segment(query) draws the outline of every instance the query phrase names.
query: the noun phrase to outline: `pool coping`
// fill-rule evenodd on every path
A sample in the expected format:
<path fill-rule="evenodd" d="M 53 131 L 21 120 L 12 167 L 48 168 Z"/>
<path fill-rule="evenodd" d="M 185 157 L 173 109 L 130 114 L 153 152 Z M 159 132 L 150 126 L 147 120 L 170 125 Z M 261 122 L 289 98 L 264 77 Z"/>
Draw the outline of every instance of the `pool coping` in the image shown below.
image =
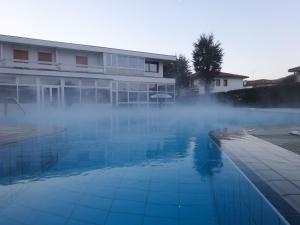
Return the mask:
<path fill-rule="evenodd" d="M 299 209 L 296 208 L 289 202 L 266 180 L 262 177 L 252 168 L 245 162 L 243 157 L 239 157 L 229 148 L 238 141 L 238 145 L 237 148 L 240 148 L 243 153 L 247 151 L 247 149 L 251 151 L 254 145 L 260 147 L 261 142 L 264 142 L 264 147 L 274 149 L 275 147 L 280 148 L 280 147 L 268 142 L 248 134 L 248 132 L 244 129 L 226 129 L 219 129 L 209 132 L 209 137 L 218 147 L 222 151 L 253 186 L 269 204 L 280 217 L 289 224 L 293 225 L 300 224 L 300 214 Z M 253 145 L 247 145 L 247 138 L 254 137 L 250 139 Z M 296 154 L 284 149 L 289 154 Z"/>

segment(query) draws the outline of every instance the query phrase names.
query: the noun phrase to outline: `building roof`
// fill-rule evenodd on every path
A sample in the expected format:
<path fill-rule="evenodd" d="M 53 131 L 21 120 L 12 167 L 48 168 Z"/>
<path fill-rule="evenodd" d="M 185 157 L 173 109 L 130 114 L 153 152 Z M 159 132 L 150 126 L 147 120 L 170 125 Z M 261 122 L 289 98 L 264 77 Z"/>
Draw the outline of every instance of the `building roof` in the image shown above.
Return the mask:
<path fill-rule="evenodd" d="M 253 80 L 247 81 L 245 86 L 265 86 L 277 84 L 279 83 L 279 80 L 273 80 L 263 79 L 259 79 L 257 80 Z"/>
<path fill-rule="evenodd" d="M 290 72 L 300 72 L 300 66 L 298 67 L 291 68 L 287 71 Z"/>
<path fill-rule="evenodd" d="M 242 75 L 241 75 L 229 73 L 223 72 L 219 72 L 221 73 L 217 74 L 216 78 L 226 78 L 241 79 L 245 79 L 250 77 Z M 196 73 L 192 74 L 192 77 L 194 78 L 196 77 Z"/>
<path fill-rule="evenodd" d="M 0 35 L 0 42 L 12 43 L 16 44 L 27 45 L 38 46 L 49 47 L 74 50 L 94 52 L 104 52 L 109 53 L 129 55 L 134 56 L 147 58 L 152 59 L 156 59 L 164 61 L 175 61 L 177 56 L 173 55 L 169 55 L 152 53 L 137 51 L 117 49 L 115 48 L 102 47 L 96 46 L 71 43 L 53 41 L 37 39 L 21 37 L 5 35 Z"/>

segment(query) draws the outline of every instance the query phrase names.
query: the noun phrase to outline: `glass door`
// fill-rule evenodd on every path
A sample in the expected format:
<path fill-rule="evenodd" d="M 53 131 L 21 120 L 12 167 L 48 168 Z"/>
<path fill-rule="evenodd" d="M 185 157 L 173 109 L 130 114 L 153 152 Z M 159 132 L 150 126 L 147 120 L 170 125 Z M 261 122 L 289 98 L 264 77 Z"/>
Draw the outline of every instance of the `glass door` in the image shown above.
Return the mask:
<path fill-rule="evenodd" d="M 58 108 L 60 104 L 60 91 L 59 87 L 55 86 L 43 86 L 42 91 L 42 102 L 44 107 L 47 107 Z"/>

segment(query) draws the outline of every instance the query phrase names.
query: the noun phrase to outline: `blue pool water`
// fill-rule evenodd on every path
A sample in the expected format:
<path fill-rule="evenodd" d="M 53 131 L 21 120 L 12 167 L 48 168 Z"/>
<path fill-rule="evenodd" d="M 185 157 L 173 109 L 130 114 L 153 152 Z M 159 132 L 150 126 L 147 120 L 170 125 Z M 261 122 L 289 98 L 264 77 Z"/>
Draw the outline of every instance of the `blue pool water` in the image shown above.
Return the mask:
<path fill-rule="evenodd" d="M 200 113 L 185 111 L 175 113 L 171 110 L 158 112 L 131 112 L 107 113 L 102 115 L 62 117 L 54 115 L 47 117 L 12 120 L 10 122 L 19 124 L 64 127 L 65 132 L 0 146 L 0 225 L 61 225 L 96 225 L 224 225 L 234 224 L 243 225 L 277 225 L 285 223 L 233 164 L 208 138 L 208 131 L 220 127 L 249 127 L 257 125 L 292 123 L 299 123 L 299 116 L 294 114 L 271 113 L 242 110 L 233 114 L 232 111 L 217 109 L 214 113 L 206 112 Z"/>

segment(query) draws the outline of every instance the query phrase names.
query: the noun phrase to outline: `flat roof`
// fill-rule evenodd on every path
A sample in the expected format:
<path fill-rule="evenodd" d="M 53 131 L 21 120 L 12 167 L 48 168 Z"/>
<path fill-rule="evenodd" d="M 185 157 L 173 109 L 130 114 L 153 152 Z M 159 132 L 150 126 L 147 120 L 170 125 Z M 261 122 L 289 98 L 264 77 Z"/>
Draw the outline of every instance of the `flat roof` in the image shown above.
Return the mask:
<path fill-rule="evenodd" d="M 119 49 L 115 48 L 112 48 L 96 46 L 80 44 L 71 43 L 63 42 L 53 41 L 38 39 L 22 37 L 6 35 L 1 35 L 0 33 L 0 42 L 12 43 L 16 44 L 27 45 L 39 46 L 56 48 L 76 50 L 94 52 L 103 52 L 117 54 L 121 54 L 134 56 L 147 58 L 152 59 L 156 59 L 164 61 L 175 61 L 177 56 L 173 55 L 169 55 L 153 53 L 137 51 Z"/>
<path fill-rule="evenodd" d="M 300 72 L 300 66 L 298 67 L 291 68 L 287 71 L 290 72 Z"/>

